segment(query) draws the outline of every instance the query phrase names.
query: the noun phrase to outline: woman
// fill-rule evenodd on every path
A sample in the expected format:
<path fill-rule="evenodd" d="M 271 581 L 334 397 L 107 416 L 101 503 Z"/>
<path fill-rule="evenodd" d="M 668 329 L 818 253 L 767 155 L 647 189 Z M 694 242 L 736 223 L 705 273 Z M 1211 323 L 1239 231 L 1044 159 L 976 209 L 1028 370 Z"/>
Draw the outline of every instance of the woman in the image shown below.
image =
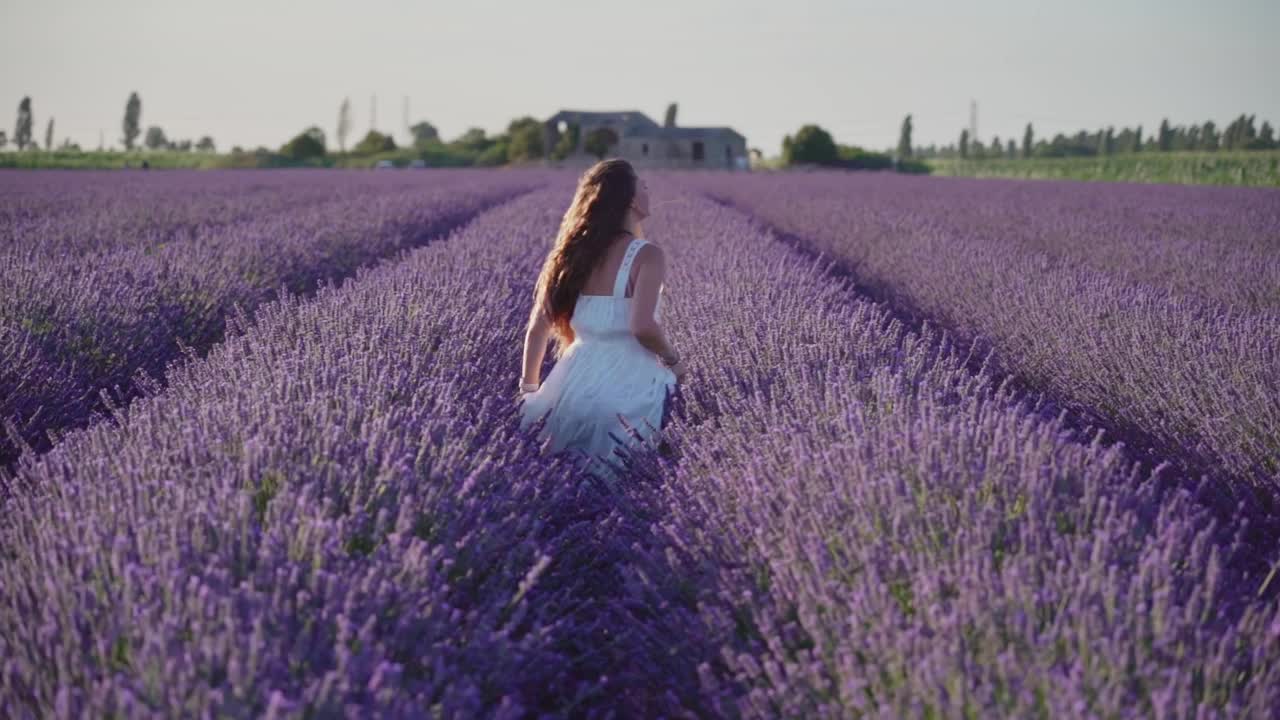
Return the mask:
<path fill-rule="evenodd" d="M 521 396 L 521 426 L 526 428 L 545 416 L 542 434 L 553 452 L 582 451 L 589 471 L 604 479 L 617 478 L 618 455 L 645 442 L 655 447 L 668 395 L 686 375 L 683 363 L 666 338 L 658 317 L 667 262 L 663 248 L 644 239 L 640 222 L 650 214 L 647 186 L 626 160 L 611 159 L 597 163 L 583 175 L 538 279 L 524 344 Z M 547 343 L 553 337 L 557 341 L 556 365 L 540 386 L 539 377 Z"/>

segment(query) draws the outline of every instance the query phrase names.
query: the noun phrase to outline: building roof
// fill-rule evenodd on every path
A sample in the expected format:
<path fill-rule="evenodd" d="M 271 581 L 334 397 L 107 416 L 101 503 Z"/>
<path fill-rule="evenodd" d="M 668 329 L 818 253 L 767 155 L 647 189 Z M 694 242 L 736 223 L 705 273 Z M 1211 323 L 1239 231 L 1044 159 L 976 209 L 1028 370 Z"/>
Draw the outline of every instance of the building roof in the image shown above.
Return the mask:
<path fill-rule="evenodd" d="M 632 127 L 659 128 L 657 124 L 642 112 L 634 110 L 601 112 L 568 110 L 562 110 L 546 121 L 547 124 L 557 124 L 562 121 L 567 122 L 580 123 L 587 122 L 603 124 L 620 124 Z"/>
<path fill-rule="evenodd" d="M 745 142 L 745 137 L 731 128 L 725 126 L 709 127 L 665 127 L 658 124 L 642 112 L 634 110 L 597 112 L 593 111 L 561 110 L 546 121 L 546 125 L 555 125 L 559 123 L 623 125 L 623 135 L 634 136 L 645 136 L 672 139 L 705 139 L 729 134 Z"/>

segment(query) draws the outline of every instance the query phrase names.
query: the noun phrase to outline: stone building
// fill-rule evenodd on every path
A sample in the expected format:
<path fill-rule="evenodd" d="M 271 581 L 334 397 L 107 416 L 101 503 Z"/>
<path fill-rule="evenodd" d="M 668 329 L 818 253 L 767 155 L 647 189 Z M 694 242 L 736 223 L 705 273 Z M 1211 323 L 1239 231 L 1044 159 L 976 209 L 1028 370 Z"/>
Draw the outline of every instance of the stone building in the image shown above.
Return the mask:
<path fill-rule="evenodd" d="M 562 110 L 543 123 L 544 146 L 548 151 L 549 162 L 569 166 L 587 166 L 597 161 L 597 155 L 589 149 L 598 144 L 607 147 L 604 157 L 622 157 L 638 168 L 669 168 L 748 169 L 749 161 L 745 138 L 730 127 L 685 127 L 660 125 L 640 111 L 597 112 Z"/>

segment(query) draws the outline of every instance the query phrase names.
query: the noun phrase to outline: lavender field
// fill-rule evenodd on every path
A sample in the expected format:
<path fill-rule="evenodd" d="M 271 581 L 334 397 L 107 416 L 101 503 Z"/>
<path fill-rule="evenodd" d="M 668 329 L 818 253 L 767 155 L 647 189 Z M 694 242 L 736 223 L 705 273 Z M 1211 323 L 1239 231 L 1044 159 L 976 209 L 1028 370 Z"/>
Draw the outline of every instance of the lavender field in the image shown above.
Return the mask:
<path fill-rule="evenodd" d="M 99 391 L 108 390 L 120 401 L 137 395 L 137 374 L 156 376 L 188 346 L 203 351 L 218 340 L 234 307 L 251 310 L 280 291 L 308 292 L 324 281 L 344 278 L 361 266 L 437 237 L 485 208 L 543 183 L 535 173 L 452 173 L 444 183 L 436 172 L 410 179 L 377 175 L 357 178 L 286 172 L 266 176 L 232 172 L 209 177 L 196 175 L 0 174 L 0 261 L 5 281 L 0 287 L 0 349 L 5 361 L 0 374 L 0 417 L 12 423 L 19 441 L 0 441 L 0 462 L 11 462 L 23 443 L 47 450 L 50 433 L 85 424 L 93 413 L 107 409 Z"/>
<path fill-rule="evenodd" d="M 1275 717 L 1280 699 L 1280 192 L 923 179 L 866 175 L 657 174 L 647 234 L 671 253 L 664 321 L 692 371 L 671 412 L 670 455 L 637 458 L 625 484 L 599 485 L 519 431 L 513 392 L 534 278 L 577 178 L 552 172 L 310 173 L 205 174 L 0 176 L 4 290 L 0 290 L 0 406 L 14 435 L 0 490 L 0 702 L 6 717 L 240 717 Z"/>

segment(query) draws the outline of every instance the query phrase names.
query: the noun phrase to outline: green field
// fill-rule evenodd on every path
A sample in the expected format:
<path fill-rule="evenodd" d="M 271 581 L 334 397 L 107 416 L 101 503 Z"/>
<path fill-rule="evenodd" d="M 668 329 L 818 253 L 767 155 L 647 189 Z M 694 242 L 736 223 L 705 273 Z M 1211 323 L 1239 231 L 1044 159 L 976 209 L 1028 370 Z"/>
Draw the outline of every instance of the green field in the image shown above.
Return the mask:
<path fill-rule="evenodd" d="M 0 168 L 21 169 L 111 169 L 124 168 L 126 161 L 131 167 L 138 168 L 145 159 L 151 168 L 177 169 L 194 169 L 220 167 L 231 156 L 197 152 L 153 151 L 108 152 L 104 151 L 28 151 L 21 152 L 0 152 Z"/>
<path fill-rule="evenodd" d="M 927 161 L 934 174 L 946 176 L 1090 180 L 1156 183 L 1232 185 L 1280 187 L 1280 151 L 1221 151 L 1217 152 L 1181 152 L 1161 153 L 1151 152 L 1093 157 L 961 160 L 957 158 L 933 159 Z"/>
<path fill-rule="evenodd" d="M 333 153 L 323 158 L 303 162 L 293 161 L 275 152 L 210 153 L 169 151 L 51 151 L 0 152 L 0 168 L 17 169 L 70 169 L 74 170 L 107 169 L 138 168 L 145 159 L 152 169 L 235 169 L 305 167 L 371 168 L 380 160 L 389 160 L 401 168 L 420 158 L 429 166 L 438 167 L 468 166 L 474 164 L 474 154 L 469 156 L 442 144 L 416 148 L 406 148 L 375 154 Z"/>
<path fill-rule="evenodd" d="M 1080 180 L 1280 187 L 1280 151 L 1222 151 L 1206 152 L 1139 153 L 1101 157 L 986 159 L 935 158 L 926 161 L 933 174 L 942 176 Z M 159 151 L 108 152 L 56 151 L 0 152 L 0 168 L 35 169 L 114 169 L 140 166 L 144 159 L 155 169 L 264 168 L 298 166 L 368 168 L 380 160 L 391 160 L 400 168 L 419 158 L 431 167 L 472 165 L 476 159 L 444 145 L 421 148 L 405 148 L 373 155 L 335 154 L 307 163 L 294 163 L 276 153 L 247 152 L 218 154 L 195 152 Z"/>

